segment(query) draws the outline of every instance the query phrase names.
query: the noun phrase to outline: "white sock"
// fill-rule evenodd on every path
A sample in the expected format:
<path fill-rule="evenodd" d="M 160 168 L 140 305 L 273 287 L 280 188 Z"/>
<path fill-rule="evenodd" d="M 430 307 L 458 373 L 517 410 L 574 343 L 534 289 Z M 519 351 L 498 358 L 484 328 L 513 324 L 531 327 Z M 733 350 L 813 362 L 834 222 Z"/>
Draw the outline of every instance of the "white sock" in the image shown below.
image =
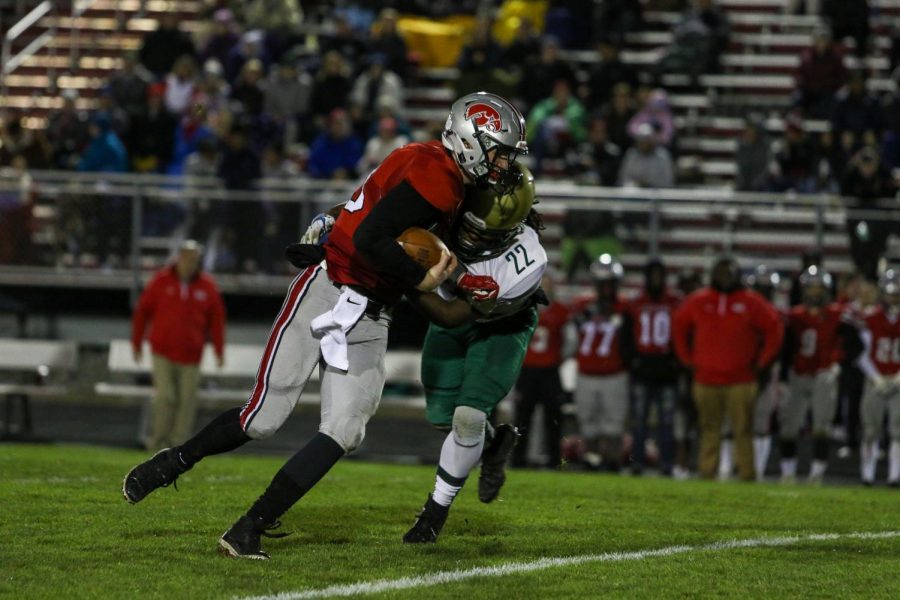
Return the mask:
<path fill-rule="evenodd" d="M 878 440 L 868 443 L 863 441 L 861 449 L 861 476 L 864 482 L 874 482 L 877 462 Z"/>
<path fill-rule="evenodd" d="M 754 438 L 754 463 L 757 476 L 758 479 L 762 479 L 767 465 L 771 447 L 771 436 L 758 436 Z"/>
<path fill-rule="evenodd" d="M 796 474 L 797 458 L 791 458 L 789 459 L 782 459 L 780 463 L 781 467 L 781 473 L 783 477 L 794 477 Z"/>
<path fill-rule="evenodd" d="M 442 447 L 436 479 L 435 487 L 432 495 L 435 502 L 443 506 L 450 506 L 465 482 L 467 476 L 480 460 L 484 445 L 484 438 L 477 444 L 473 446 L 463 446 L 458 443 L 452 431 L 447 437 Z"/>
<path fill-rule="evenodd" d="M 900 440 L 893 440 L 890 445 L 889 458 L 889 475 L 888 479 L 889 483 L 900 482 Z"/>
<path fill-rule="evenodd" d="M 730 477 L 733 470 L 733 456 L 732 452 L 733 444 L 732 440 L 722 440 L 720 446 L 719 469 L 719 475 L 723 477 Z"/>
<path fill-rule="evenodd" d="M 827 465 L 827 461 L 819 460 L 813 460 L 811 464 L 810 473 L 810 478 L 819 478 L 823 477 L 826 471 Z"/>

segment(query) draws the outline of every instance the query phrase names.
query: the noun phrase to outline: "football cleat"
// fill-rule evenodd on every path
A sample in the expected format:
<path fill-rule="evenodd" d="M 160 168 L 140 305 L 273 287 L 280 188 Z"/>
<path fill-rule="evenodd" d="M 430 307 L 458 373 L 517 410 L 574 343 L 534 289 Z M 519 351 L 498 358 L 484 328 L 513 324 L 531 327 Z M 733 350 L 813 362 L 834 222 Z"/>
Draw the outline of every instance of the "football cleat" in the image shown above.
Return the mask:
<path fill-rule="evenodd" d="M 435 543 L 446 520 L 449 512 L 449 507 L 442 506 L 435 502 L 430 494 L 422 510 L 418 513 L 416 521 L 410 530 L 403 536 L 403 543 Z"/>
<path fill-rule="evenodd" d="M 489 503 L 496 499 L 506 479 L 506 465 L 513 450 L 521 435 L 513 425 L 507 424 L 497 426 L 495 435 L 489 446 L 485 448 L 482 457 L 482 464 L 478 484 L 478 493 L 480 501 L 484 503 Z"/>
<path fill-rule="evenodd" d="M 125 500 L 132 504 L 139 502 L 157 488 L 166 487 L 175 483 L 178 477 L 189 469 L 182 464 L 178 457 L 176 448 L 166 448 L 158 452 L 148 460 L 133 468 L 125 477 L 123 481 L 122 492 Z"/>
<path fill-rule="evenodd" d="M 266 560 L 271 557 L 261 549 L 261 537 L 276 538 L 286 537 L 290 533 L 270 533 L 270 530 L 280 527 L 280 520 L 268 526 L 261 526 L 248 516 L 244 515 L 222 535 L 218 543 L 218 550 L 223 556 L 257 560 Z"/>

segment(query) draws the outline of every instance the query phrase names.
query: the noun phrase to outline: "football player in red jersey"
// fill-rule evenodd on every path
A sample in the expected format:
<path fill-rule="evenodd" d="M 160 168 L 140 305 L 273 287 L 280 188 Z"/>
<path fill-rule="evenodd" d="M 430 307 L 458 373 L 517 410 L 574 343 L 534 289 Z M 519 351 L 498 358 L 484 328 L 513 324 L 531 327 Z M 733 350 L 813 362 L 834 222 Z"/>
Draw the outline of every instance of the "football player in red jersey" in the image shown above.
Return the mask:
<path fill-rule="evenodd" d="M 890 439 L 888 475 L 888 484 L 893 487 L 900 487 L 900 271 L 889 269 L 879 279 L 880 304 L 868 311 L 863 318 L 862 337 L 865 349 L 857 362 L 867 378 L 862 404 L 863 438 L 861 452 L 861 478 L 864 485 L 874 484 L 877 461 L 879 439 L 885 412 L 888 416 L 888 431 Z"/>
<path fill-rule="evenodd" d="M 514 450 L 512 465 L 518 467 L 527 467 L 528 437 L 534 409 L 540 403 L 543 408 L 544 436 L 548 467 L 558 467 L 560 463 L 560 449 L 562 416 L 561 407 L 563 391 L 561 386 L 559 369 L 562 362 L 573 354 L 577 336 L 569 308 L 555 299 L 553 281 L 545 275 L 541 286 L 550 302 L 547 306 L 539 306 L 538 323 L 528 348 L 521 372 L 516 385 L 515 424 L 522 436 Z"/>
<path fill-rule="evenodd" d="M 469 276 L 449 253 L 428 270 L 411 260 L 395 240 L 407 227 L 448 227 L 462 202 L 466 186 L 491 186 L 501 192 L 510 184 L 511 169 L 518 156 L 527 152 L 524 118 L 514 106 L 496 95 L 481 92 L 464 96 L 453 103 L 441 141 L 409 144 L 393 152 L 368 176 L 339 213 L 324 248 L 325 269 L 317 255 L 294 280 L 267 342 L 255 385 L 245 406 L 224 412 L 183 445 L 165 450 L 128 472 L 123 483 L 123 496 L 134 504 L 154 490 L 170 484 L 206 456 L 230 451 L 253 439 L 265 438 L 275 433 L 291 413 L 314 369 L 321 365 L 321 421 L 318 434 L 288 460 L 259 499 L 219 540 L 219 551 L 229 556 L 257 559 L 269 557 L 261 550 L 260 537 L 277 524 L 278 518 L 316 484 L 342 456 L 356 448 L 362 441 L 367 423 L 378 407 L 385 377 L 384 362 L 391 306 L 408 290 L 430 291 L 452 276 L 463 290 L 486 296 L 498 290 L 495 282 Z"/>
<path fill-rule="evenodd" d="M 656 439 L 660 450 L 660 469 L 664 475 L 671 475 L 674 461 L 674 420 L 677 401 L 677 381 L 680 374 L 680 365 L 675 355 L 671 337 L 672 317 L 680 299 L 668 290 L 666 284 L 666 267 L 660 259 L 652 259 L 645 265 L 645 285 L 643 293 L 627 305 L 626 326 L 633 332 L 634 352 L 630 365 L 633 438 L 632 471 L 639 474 L 644 466 L 644 446 L 651 405 L 655 404 L 657 408 L 658 431 Z"/>
<path fill-rule="evenodd" d="M 835 411 L 837 396 L 835 388 L 839 373 L 838 359 L 841 340 L 845 340 L 844 354 L 857 355 L 860 350 L 855 328 L 843 319 L 843 308 L 838 304 L 828 304 L 832 282 L 831 275 L 818 266 L 809 266 L 797 280 L 803 291 L 803 303 L 792 308 L 788 314 L 782 356 L 781 379 L 789 383 L 789 392 L 779 406 L 781 473 L 782 482 L 791 483 L 796 480 L 797 437 L 808 410 L 812 413 L 813 435 L 813 455 L 808 482 L 816 484 L 821 483 L 827 467 L 830 441 L 830 427 Z"/>
<path fill-rule="evenodd" d="M 576 317 L 579 337 L 576 353 L 578 368 L 575 402 L 581 432 L 586 444 L 585 461 L 590 468 L 618 471 L 622 440 L 628 412 L 627 369 L 632 353 L 632 333 L 624 324 L 625 307 L 619 299 L 618 288 L 624 273 L 622 265 L 608 254 L 603 254 L 590 266 L 596 287 L 597 298 Z"/>

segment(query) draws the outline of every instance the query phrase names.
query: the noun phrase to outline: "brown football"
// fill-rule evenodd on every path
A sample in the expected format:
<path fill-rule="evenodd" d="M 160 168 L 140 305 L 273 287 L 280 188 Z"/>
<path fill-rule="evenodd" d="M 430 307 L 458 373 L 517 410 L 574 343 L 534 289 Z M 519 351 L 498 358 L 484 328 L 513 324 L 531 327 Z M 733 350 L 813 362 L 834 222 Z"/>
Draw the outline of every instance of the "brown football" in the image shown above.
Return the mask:
<path fill-rule="evenodd" d="M 441 239 L 429 231 L 415 226 L 404 231 L 397 239 L 398 242 L 406 253 L 416 262 L 427 269 L 437 264 L 440 260 L 442 251 L 448 251 L 447 247 Z"/>

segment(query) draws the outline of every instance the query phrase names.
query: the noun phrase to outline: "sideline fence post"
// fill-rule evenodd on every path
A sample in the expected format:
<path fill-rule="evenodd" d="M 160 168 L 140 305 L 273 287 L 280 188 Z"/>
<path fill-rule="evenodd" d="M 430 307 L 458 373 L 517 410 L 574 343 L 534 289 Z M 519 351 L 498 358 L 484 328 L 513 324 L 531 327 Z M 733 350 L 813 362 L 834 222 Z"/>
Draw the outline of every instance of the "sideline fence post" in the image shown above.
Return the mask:
<path fill-rule="evenodd" d="M 142 190 L 140 184 L 136 184 L 134 193 L 132 197 L 131 240 L 131 263 L 132 279 L 130 291 L 130 304 L 132 309 L 136 306 L 141 290 L 140 247 L 140 238 L 142 227 Z"/>

